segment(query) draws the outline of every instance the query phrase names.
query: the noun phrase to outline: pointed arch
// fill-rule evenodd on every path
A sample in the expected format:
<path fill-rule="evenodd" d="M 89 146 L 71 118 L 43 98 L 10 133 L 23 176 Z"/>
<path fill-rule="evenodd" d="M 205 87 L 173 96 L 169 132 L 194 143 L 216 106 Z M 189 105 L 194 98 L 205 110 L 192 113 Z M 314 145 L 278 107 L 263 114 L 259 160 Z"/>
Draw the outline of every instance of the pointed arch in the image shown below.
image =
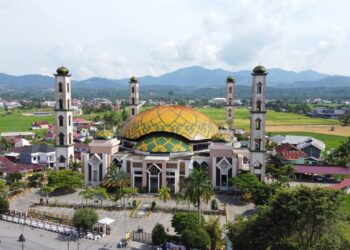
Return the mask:
<path fill-rule="evenodd" d="M 262 92 L 262 84 L 263 83 L 259 82 L 257 84 L 257 94 L 261 94 Z"/>
<path fill-rule="evenodd" d="M 71 124 L 72 120 L 70 114 L 68 118 L 69 126 L 71 126 Z"/>
<path fill-rule="evenodd" d="M 66 158 L 62 155 L 60 155 L 59 159 L 59 163 L 65 163 L 66 162 Z"/>
<path fill-rule="evenodd" d="M 68 99 L 67 102 L 67 109 L 70 109 L 70 99 Z"/>
<path fill-rule="evenodd" d="M 64 123 L 64 118 L 61 114 L 58 118 L 59 123 L 58 121 L 60 127 L 62 127 Z"/>
<path fill-rule="evenodd" d="M 230 109 L 228 109 L 228 117 L 232 117 L 232 110 Z"/>
<path fill-rule="evenodd" d="M 68 82 L 67 84 L 67 92 L 68 94 L 70 90 L 70 86 Z"/>
<path fill-rule="evenodd" d="M 257 111 L 261 111 L 262 107 L 261 99 L 260 101 L 259 99 L 256 103 L 256 107 Z"/>
<path fill-rule="evenodd" d="M 63 100 L 61 99 L 59 99 L 59 109 L 63 109 Z"/>
<path fill-rule="evenodd" d="M 69 142 L 69 144 L 72 144 L 72 135 L 73 134 L 69 133 L 69 138 L 68 136 Z"/>
<path fill-rule="evenodd" d="M 261 128 L 261 119 L 259 118 L 258 117 L 255 121 L 255 128 L 256 130 L 260 130 Z"/>
<path fill-rule="evenodd" d="M 58 137 L 59 137 L 59 145 L 64 145 L 64 134 L 62 133 L 60 133 Z"/>
<path fill-rule="evenodd" d="M 232 90 L 233 90 L 232 86 L 230 86 L 229 89 L 228 93 L 231 94 L 232 94 Z"/>
<path fill-rule="evenodd" d="M 63 84 L 64 83 L 60 82 L 58 84 L 58 89 L 59 93 L 62 93 L 63 91 Z"/>

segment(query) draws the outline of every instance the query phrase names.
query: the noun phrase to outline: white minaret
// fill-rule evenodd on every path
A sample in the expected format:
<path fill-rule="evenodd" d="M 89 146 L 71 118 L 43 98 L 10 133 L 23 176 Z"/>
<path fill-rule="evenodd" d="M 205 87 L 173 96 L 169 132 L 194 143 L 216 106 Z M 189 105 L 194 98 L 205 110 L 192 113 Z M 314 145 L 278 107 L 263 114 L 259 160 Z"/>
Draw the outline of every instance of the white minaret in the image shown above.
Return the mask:
<path fill-rule="evenodd" d="M 226 81 L 226 122 L 228 126 L 229 129 L 232 130 L 234 129 L 234 98 L 235 84 L 235 80 L 233 77 L 229 76 Z"/>
<path fill-rule="evenodd" d="M 251 130 L 250 139 L 250 173 L 255 174 L 263 181 L 265 180 L 265 156 L 266 152 L 265 139 L 265 116 L 266 112 L 265 108 L 266 92 L 266 80 L 267 70 L 262 66 L 258 66 L 253 69 L 252 76 L 252 92 L 251 115 L 250 126 Z"/>
<path fill-rule="evenodd" d="M 57 74 L 54 74 L 55 78 L 55 97 L 56 105 L 55 109 L 56 113 L 56 136 L 55 141 L 56 147 L 56 169 L 65 169 L 69 167 L 69 163 L 74 160 L 73 130 L 73 114 L 71 106 L 71 86 L 69 70 L 63 66 L 57 69 Z"/>
<path fill-rule="evenodd" d="M 139 86 L 138 79 L 134 76 L 132 77 L 131 77 L 129 82 L 130 84 L 130 98 L 129 102 L 130 108 L 130 116 L 133 117 L 139 113 Z"/>

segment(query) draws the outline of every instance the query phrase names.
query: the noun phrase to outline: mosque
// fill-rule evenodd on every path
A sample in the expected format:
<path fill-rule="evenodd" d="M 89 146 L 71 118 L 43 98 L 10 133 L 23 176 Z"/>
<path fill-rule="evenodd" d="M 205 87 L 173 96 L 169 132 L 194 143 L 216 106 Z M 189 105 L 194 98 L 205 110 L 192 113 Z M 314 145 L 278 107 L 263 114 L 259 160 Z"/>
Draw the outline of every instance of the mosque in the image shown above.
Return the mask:
<path fill-rule="evenodd" d="M 160 105 L 140 112 L 139 99 L 139 83 L 136 77 L 130 78 L 130 96 L 129 100 L 130 112 L 130 117 L 123 126 L 120 134 L 117 138 L 102 132 L 96 134 L 96 139 L 89 144 L 89 153 L 82 153 L 82 160 L 85 185 L 97 186 L 101 184 L 110 165 L 114 163 L 125 171 L 130 177 L 131 186 L 138 188 L 140 192 L 156 193 L 161 187 L 168 186 L 173 193 L 180 191 L 181 185 L 194 168 L 203 168 L 208 171 L 213 188 L 217 190 L 228 190 L 230 186 L 230 178 L 245 172 L 256 174 L 261 180 L 265 180 L 265 118 L 266 80 L 267 70 L 262 66 L 256 66 L 252 72 L 252 95 L 250 127 L 250 143 L 249 148 L 242 148 L 240 143 L 234 139 L 234 104 L 235 80 L 232 76 L 226 79 L 226 117 L 227 129 L 219 129 L 218 125 L 201 112 L 186 106 L 172 105 Z M 71 135 L 72 131 L 70 101 L 71 95 L 69 87 L 70 77 L 69 72 L 65 67 L 60 67 L 55 75 L 56 93 L 56 121 L 58 125 L 56 135 L 56 151 L 57 159 L 56 168 L 67 168 L 69 163 L 74 157 L 74 146 Z"/>

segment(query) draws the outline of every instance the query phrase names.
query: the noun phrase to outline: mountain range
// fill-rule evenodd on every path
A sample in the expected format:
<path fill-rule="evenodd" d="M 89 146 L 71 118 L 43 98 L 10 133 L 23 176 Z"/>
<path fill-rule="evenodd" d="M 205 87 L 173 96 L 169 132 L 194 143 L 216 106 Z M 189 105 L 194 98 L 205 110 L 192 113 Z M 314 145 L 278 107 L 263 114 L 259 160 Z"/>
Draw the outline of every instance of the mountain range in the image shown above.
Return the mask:
<path fill-rule="evenodd" d="M 191 66 L 193 67 L 182 68 L 175 71 L 158 76 L 149 76 L 139 77 L 140 87 L 147 87 L 156 86 L 160 87 L 175 86 L 193 89 L 224 86 L 226 77 L 232 75 L 236 80 L 236 85 L 250 86 L 251 82 L 251 70 L 244 70 L 233 72 L 222 69 L 210 69 L 198 66 Z M 283 88 L 312 88 L 325 87 L 329 88 L 336 87 L 350 87 L 350 76 L 343 76 L 323 74 L 313 70 L 308 70 L 299 72 L 289 71 L 278 68 L 272 68 L 268 70 L 268 87 Z M 43 90 L 53 89 L 53 77 L 35 74 L 29 75 L 16 76 L 0 73 L 0 89 L 15 90 L 26 90 L 36 88 Z M 99 77 L 93 77 L 85 80 L 72 81 L 73 88 L 80 89 L 100 90 L 103 89 L 126 89 L 128 85 L 128 79 L 110 79 Z"/>

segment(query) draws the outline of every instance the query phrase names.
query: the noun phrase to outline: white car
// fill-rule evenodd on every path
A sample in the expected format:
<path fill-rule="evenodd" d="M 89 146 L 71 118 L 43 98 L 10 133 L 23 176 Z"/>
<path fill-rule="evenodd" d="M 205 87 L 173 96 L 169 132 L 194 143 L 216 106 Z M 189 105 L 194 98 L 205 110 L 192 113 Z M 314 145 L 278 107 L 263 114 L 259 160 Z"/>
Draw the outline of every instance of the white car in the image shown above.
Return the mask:
<path fill-rule="evenodd" d="M 33 227 L 37 227 L 38 224 L 37 221 L 31 221 L 31 226 Z"/>
<path fill-rule="evenodd" d="M 19 218 L 18 217 L 14 217 L 13 220 L 14 223 L 19 223 Z"/>
<path fill-rule="evenodd" d="M 58 226 L 58 232 L 62 234 L 64 233 L 64 228 L 62 226 Z"/>
<path fill-rule="evenodd" d="M 51 225 L 50 229 L 51 227 L 51 231 L 56 232 L 58 231 L 57 226 L 53 224 L 54 225 Z"/>
<path fill-rule="evenodd" d="M 25 224 L 25 222 L 24 218 L 20 218 L 19 220 L 19 224 Z"/>
<path fill-rule="evenodd" d="M 44 227 L 45 229 L 50 231 L 50 224 L 46 223 L 45 223 Z"/>
<path fill-rule="evenodd" d="M 38 223 L 38 228 L 44 229 L 42 228 L 44 228 L 44 224 L 40 221 Z"/>
<path fill-rule="evenodd" d="M 25 224 L 29 226 L 31 225 L 31 221 L 28 217 L 25 221 Z"/>

